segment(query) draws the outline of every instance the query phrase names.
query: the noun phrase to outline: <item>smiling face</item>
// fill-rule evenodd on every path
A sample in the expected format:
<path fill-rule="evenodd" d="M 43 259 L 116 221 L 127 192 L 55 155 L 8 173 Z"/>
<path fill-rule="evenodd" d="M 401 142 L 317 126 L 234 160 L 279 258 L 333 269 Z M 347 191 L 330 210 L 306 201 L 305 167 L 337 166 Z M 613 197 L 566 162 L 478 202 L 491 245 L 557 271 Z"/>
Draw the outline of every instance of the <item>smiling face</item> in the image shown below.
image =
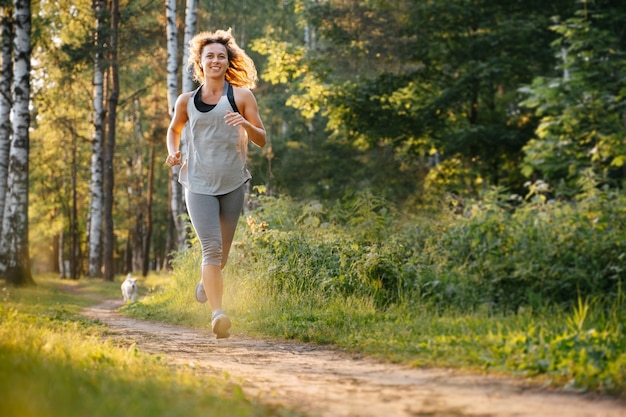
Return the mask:
<path fill-rule="evenodd" d="M 223 77 L 228 69 L 229 65 L 228 53 L 225 45 L 218 43 L 210 43 L 203 47 L 201 58 L 201 66 L 204 73 L 205 77 L 214 78 Z"/>

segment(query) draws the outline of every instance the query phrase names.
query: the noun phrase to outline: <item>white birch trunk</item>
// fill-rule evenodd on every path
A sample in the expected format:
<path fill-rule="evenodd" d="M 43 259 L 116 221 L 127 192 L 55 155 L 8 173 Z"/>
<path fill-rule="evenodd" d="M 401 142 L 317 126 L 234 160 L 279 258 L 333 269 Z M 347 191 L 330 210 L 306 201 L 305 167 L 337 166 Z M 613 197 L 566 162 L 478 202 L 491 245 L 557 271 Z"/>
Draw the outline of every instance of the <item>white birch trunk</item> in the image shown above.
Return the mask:
<path fill-rule="evenodd" d="M 167 26 L 166 30 L 167 34 L 167 65 L 168 109 L 170 116 L 173 116 L 175 103 L 178 95 L 178 84 L 177 80 L 178 74 L 178 56 L 177 33 L 176 0 L 165 0 L 166 18 Z M 178 248 L 184 247 L 184 227 L 182 219 L 184 211 L 182 187 L 178 181 L 180 169 L 180 166 L 174 166 L 171 170 L 171 209 L 178 238 Z"/>
<path fill-rule="evenodd" d="M 196 31 L 196 19 L 197 0 L 187 0 L 185 19 L 185 27 L 184 38 L 183 53 L 182 66 L 184 70 L 182 72 L 182 91 L 187 92 L 192 90 L 194 86 L 192 77 L 192 73 L 188 67 L 189 43 Z"/>
<path fill-rule="evenodd" d="M 2 59 L 0 78 L 0 220 L 4 210 L 7 191 L 8 164 L 11 141 L 11 126 L 10 115 L 12 104 L 11 100 L 13 79 L 12 56 L 13 25 L 8 6 L 3 6 L 0 10 L 1 51 Z M 3 236 L 0 232 L 0 240 Z"/>
<path fill-rule="evenodd" d="M 3 262 L 4 275 L 7 282 L 16 285 L 24 285 L 33 284 L 29 263 L 28 216 L 28 171 L 30 112 L 29 108 L 30 98 L 31 19 L 30 0 L 14 0 L 14 9 L 15 34 L 14 43 L 14 72 L 15 76 L 14 99 L 13 138 L 11 144 L 9 160 L 8 191 L 3 219 L 3 233 L 6 237 L 6 244 Z"/>
<path fill-rule="evenodd" d="M 176 5 L 176 0 L 165 0 L 166 18 L 166 22 L 167 26 L 166 30 L 167 34 L 167 75 L 168 97 L 168 111 L 170 115 L 173 115 L 175 102 L 178 95 L 178 85 L 177 81 L 178 71 L 178 61 L 177 28 Z"/>
<path fill-rule="evenodd" d="M 93 87 L 94 129 L 92 140 L 91 173 L 91 196 L 88 227 L 89 257 L 89 277 L 101 277 L 102 257 L 102 224 L 103 202 L 103 149 L 104 127 L 104 83 L 103 58 L 103 31 L 104 27 L 103 14 L 105 7 L 103 0 L 96 0 L 94 3 L 96 22 Z"/>
<path fill-rule="evenodd" d="M 195 34 L 197 17 L 196 18 L 197 0 L 187 0 L 186 4 L 185 25 L 182 65 L 182 91 L 187 92 L 193 90 L 194 84 L 191 68 L 188 67 L 189 47 L 189 43 Z M 190 224 L 189 220 L 183 220 L 180 215 L 186 213 L 186 204 L 183 191 L 181 185 L 178 183 L 172 185 L 177 187 L 180 192 L 180 214 L 176 217 L 181 220 L 176 223 L 178 234 L 178 242 L 179 248 L 183 248 L 185 243 L 185 235 L 184 230 L 188 230 Z M 187 124 L 181 133 L 180 151 L 184 156 L 187 151 L 189 131 Z"/>

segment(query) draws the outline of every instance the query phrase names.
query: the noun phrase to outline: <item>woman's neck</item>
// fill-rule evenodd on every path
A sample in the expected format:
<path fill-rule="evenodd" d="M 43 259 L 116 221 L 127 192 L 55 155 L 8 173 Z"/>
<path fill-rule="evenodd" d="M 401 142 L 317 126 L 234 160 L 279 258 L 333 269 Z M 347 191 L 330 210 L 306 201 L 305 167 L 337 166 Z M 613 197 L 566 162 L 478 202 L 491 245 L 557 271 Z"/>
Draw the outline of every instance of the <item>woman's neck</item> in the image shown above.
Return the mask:
<path fill-rule="evenodd" d="M 206 92 L 213 95 L 213 94 L 217 95 L 217 94 L 221 95 L 222 92 L 224 87 L 225 80 L 226 79 L 223 78 L 219 79 L 205 79 L 205 85 L 204 83 L 205 92 Z"/>

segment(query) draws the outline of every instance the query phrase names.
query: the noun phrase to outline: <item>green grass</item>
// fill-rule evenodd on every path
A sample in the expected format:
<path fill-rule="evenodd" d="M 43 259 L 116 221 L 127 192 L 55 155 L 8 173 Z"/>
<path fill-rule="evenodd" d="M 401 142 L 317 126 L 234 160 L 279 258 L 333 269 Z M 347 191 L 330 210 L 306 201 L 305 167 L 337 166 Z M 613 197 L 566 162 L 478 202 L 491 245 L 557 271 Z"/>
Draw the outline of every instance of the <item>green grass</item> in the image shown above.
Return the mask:
<path fill-rule="evenodd" d="M 296 414 L 255 403 L 245 397 L 240 387 L 225 379 L 194 375 L 191 370 L 171 368 L 161 357 L 144 354 L 135 346 L 120 346 L 106 338 L 107 328 L 96 321 L 87 320 L 79 314 L 84 307 L 94 303 L 96 297 L 120 297 L 119 282 L 109 283 L 98 280 L 64 281 L 51 277 L 36 277 L 37 286 L 32 288 L 2 288 L 0 304 L 0 390 L 4 399 L 0 402 L 0 415 L 14 417 L 47 416 L 55 417 L 88 416 L 186 416 L 284 416 Z M 143 295 L 168 280 L 153 276 L 143 284 Z"/>

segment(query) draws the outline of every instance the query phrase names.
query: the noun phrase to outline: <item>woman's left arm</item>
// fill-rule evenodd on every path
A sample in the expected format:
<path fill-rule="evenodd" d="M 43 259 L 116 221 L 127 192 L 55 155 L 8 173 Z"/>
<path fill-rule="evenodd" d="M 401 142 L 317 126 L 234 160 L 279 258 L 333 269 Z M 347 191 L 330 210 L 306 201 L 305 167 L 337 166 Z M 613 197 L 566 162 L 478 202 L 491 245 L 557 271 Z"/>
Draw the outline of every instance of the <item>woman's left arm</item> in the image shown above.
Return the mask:
<path fill-rule="evenodd" d="M 250 140 L 258 146 L 263 147 L 266 143 L 266 132 L 258 110 L 258 106 L 255 98 L 253 94 L 250 90 L 241 88 L 236 88 L 234 92 L 236 102 L 240 113 L 227 112 L 225 118 L 227 124 L 234 126 L 242 126 L 246 131 Z"/>

